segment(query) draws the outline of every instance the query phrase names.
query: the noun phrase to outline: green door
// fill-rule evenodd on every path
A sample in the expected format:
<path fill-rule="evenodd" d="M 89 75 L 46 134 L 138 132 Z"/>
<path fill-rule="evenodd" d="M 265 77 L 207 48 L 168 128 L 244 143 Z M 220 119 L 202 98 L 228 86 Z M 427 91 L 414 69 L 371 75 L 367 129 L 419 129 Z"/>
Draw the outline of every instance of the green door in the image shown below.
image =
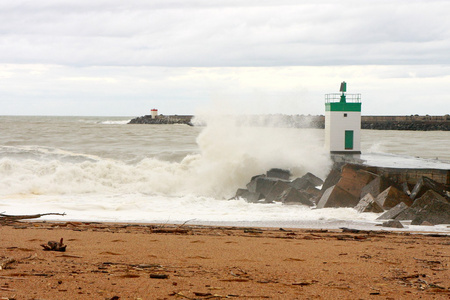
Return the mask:
<path fill-rule="evenodd" d="M 353 141 L 354 131 L 350 130 L 346 130 L 345 133 L 345 149 L 353 149 Z"/>

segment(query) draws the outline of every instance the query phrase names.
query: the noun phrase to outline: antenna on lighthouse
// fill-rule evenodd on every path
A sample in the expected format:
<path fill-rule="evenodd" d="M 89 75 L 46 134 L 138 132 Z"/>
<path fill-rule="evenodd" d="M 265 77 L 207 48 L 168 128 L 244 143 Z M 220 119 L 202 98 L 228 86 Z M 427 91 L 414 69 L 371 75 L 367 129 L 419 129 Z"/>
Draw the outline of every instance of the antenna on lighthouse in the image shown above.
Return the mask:
<path fill-rule="evenodd" d="M 341 92 L 345 93 L 346 91 L 346 83 L 347 82 L 343 81 L 340 86 L 340 92 Z"/>
<path fill-rule="evenodd" d="M 342 103 L 346 103 L 346 98 L 345 94 L 346 90 L 346 83 L 347 82 L 343 81 L 340 86 L 340 92 L 342 93 L 340 98 L 340 102 Z"/>

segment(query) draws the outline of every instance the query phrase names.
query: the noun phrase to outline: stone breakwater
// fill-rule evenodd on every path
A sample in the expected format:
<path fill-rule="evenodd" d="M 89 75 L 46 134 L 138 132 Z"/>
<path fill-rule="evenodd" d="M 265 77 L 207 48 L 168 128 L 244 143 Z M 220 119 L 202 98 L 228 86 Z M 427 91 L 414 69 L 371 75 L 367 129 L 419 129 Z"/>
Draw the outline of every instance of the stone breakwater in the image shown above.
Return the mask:
<path fill-rule="evenodd" d="M 410 116 L 361 116 L 361 129 L 386 130 L 401 130 L 424 131 L 450 131 L 450 115 L 438 116 L 424 116 L 414 115 Z M 235 116 L 229 117 L 239 124 L 262 126 L 305 128 L 324 128 L 325 118 L 323 115 L 316 116 L 308 115 L 247 115 L 245 116 Z M 193 116 L 189 115 L 160 115 L 154 118 L 148 115 L 132 119 L 128 124 L 182 124 L 193 125 L 191 122 Z"/>
<path fill-rule="evenodd" d="M 450 131 L 450 115 L 438 116 L 421 116 L 415 115 L 413 116 L 362 116 L 361 121 L 361 128 L 364 129 L 391 130 L 405 130 L 428 131 Z"/>
<path fill-rule="evenodd" d="M 187 115 L 183 115 L 179 116 L 177 115 L 171 115 L 167 116 L 161 115 L 157 116 L 153 119 L 151 115 L 146 115 L 144 116 L 138 117 L 131 120 L 128 124 L 184 124 L 192 126 L 191 119 L 192 121 L 193 116 Z"/>
<path fill-rule="evenodd" d="M 309 206 L 318 209 L 326 208 L 351 207 L 361 213 L 365 212 L 382 213 L 378 219 L 385 221 L 382 226 L 403 228 L 401 221 L 411 220 L 411 225 L 425 225 L 450 224 L 450 170 L 438 169 L 404 169 L 375 167 L 352 163 L 336 162 L 327 177 L 323 180 L 310 173 L 298 178 L 291 178 L 290 170 L 272 169 L 263 174 L 252 177 L 246 188 L 237 189 L 235 198 L 241 198 L 253 203 L 267 203 L 280 202 L 284 204 L 293 204 Z"/>

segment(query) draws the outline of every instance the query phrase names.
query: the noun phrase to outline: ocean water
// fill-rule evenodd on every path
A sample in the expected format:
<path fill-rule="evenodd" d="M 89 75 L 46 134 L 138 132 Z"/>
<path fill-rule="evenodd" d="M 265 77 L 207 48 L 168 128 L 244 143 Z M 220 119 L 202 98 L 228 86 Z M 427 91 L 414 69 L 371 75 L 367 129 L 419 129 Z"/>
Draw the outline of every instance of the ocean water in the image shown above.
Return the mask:
<path fill-rule="evenodd" d="M 40 220 L 73 220 L 114 222 L 179 223 L 215 225 L 254 226 L 307 228 L 333 228 L 344 227 L 376 229 L 378 214 L 368 213 L 359 214 L 351 208 L 327 209 L 315 210 L 304 206 L 275 204 L 253 204 L 240 200 L 230 200 L 237 188 L 244 187 L 251 177 L 274 167 L 287 168 L 297 177 L 309 171 L 324 179 L 332 163 L 323 148 L 324 131 L 319 129 L 301 129 L 284 126 L 247 126 L 224 117 L 215 116 L 200 120 L 207 126 L 167 125 L 128 125 L 129 117 L 51 117 L 29 116 L 0 116 L 0 212 L 8 214 L 66 213 L 66 216 L 47 216 Z M 367 153 L 384 153 L 450 161 L 450 132 L 382 131 L 362 130 L 362 152 Z M 439 231 L 450 232 L 448 226 L 407 226 L 407 230 Z"/>

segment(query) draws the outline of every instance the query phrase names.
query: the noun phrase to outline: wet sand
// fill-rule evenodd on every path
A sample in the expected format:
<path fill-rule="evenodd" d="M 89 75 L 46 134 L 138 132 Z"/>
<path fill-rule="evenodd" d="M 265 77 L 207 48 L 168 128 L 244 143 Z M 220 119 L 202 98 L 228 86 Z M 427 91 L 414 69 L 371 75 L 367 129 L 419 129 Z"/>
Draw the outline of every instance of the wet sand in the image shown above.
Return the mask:
<path fill-rule="evenodd" d="M 0 226 L 0 299 L 419 299 L 448 299 L 450 295 L 450 236 L 436 234 L 426 235 L 384 231 L 319 230 L 271 228 L 254 228 L 160 225 L 114 224 L 69 222 L 65 223 L 33 222 L 16 222 Z M 65 252 L 45 251 L 41 245 L 62 238 L 67 247 Z"/>

